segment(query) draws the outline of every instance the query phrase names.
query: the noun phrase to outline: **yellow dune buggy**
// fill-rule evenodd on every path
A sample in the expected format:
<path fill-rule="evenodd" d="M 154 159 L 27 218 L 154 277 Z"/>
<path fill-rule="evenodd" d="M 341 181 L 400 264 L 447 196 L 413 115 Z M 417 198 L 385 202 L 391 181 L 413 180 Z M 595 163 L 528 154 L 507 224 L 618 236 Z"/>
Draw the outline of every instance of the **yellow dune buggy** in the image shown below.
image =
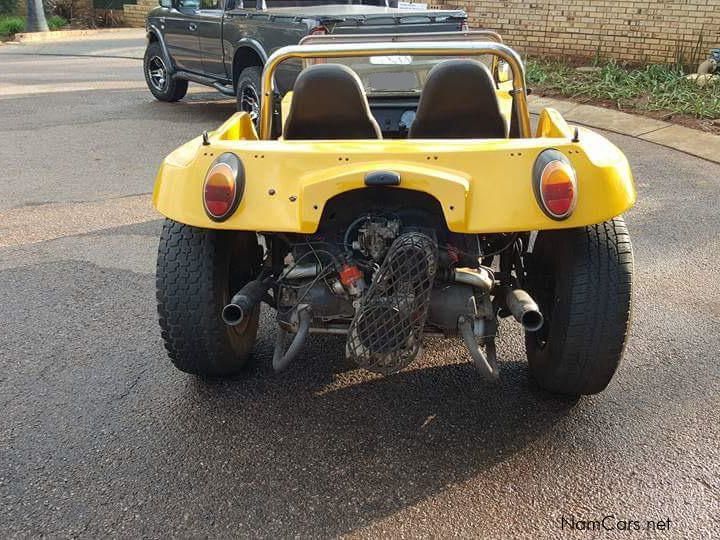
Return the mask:
<path fill-rule="evenodd" d="M 167 218 L 161 236 L 157 267 L 157 296 L 162 336 L 175 367 L 200 376 L 230 376 L 239 373 L 252 356 L 262 302 L 274 309 L 279 330 L 272 365 L 280 372 L 299 356 L 309 333 L 344 335 L 347 357 L 363 368 L 388 375 L 402 369 L 421 354 L 424 336 L 443 335 L 462 339 L 478 372 L 491 381 L 500 375 L 495 344 L 499 318 L 511 316 L 523 326 L 531 375 L 546 390 L 574 396 L 599 392 L 609 384 L 623 354 L 631 308 L 632 247 L 622 215 L 637 198 L 631 172 L 625 156 L 606 139 L 586 129 L 570 127 L 556 110 L 543 110 L 532 133 L 523 65 L 518 55 L 489 32 L 471 36 L 422 38 L 320 39 L 276 51 L 265 64 L 259 127 L 247 113 L 237 113 L 218 129 L 194 139 L 167 156 L 158 174 L 153 197 L 155 207 Z M 275 73 L 286 60 L 299 68 L 292 92 L 282 97 L 276 92 Z"/>

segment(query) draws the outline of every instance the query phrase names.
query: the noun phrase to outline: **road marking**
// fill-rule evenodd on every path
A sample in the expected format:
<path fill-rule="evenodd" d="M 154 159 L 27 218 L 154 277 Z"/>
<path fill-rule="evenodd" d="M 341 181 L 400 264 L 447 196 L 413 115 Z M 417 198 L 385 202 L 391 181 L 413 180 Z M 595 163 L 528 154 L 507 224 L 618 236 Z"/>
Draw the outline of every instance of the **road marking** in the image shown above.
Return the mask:
<path fill-rule="evenodd" d="M 47 70 L 43 69 L 43 75 L 48 71 L 62 73 L 67 75 L 71 73 L 67 68 L 90 65 L 94 67 L 95 63 L 91 62 L 94 57 L 82 56 L 46 55 L 24 54 L 0 54 L 0 59 L 7 60 L 4 64 L 5 69 L 1 75 L 5 77 L 9 73 L 14 74 L 18 72 L 17 68 L 30 66 L 36 68 L 50 66 Z M 132 68 L 137 66 L 138 62 L 122 58 L 103 57 L 108 61 L 102 63 L 106 68 L 111 65 L 123 68 Z M 83 76 L 85 81 L 89 78 L 87 73 L 80 72 L 78 75 Z M 36 71 L 33 75 L 37 77 L 40 74 Z"/>
<path fill-rule="evenodd" d="M 133 47 L 128 47 L 119 49 L 106 49 L 91 53 L 35 52 L 13 52 L 4 53 L 3 56 L 7 56 L 16 57 L 20 56 L 35 57 L 57 57 L 69 59 L 79 59 L 98 58 L 109 59 L 132 60 L 143 60 L 144 50 Z"/>
<path fill-rule="evenodd" d="M 0 212 L 0 247 L 14 247 L 37 243 L 64 237 L 83 234 L 113 228 L 162 219 L 161 215 L 152 207 L 150 193 L 97 201 L 65 203 L 52 203 L 16 208 Z"/>
<path fill-rule="evenodd" d="M 143 81 L 100 81 L 96 82 L 73 82 L 31 85 L 31 84 L 0 83 L 0 97 L 23 96 L 34 94 L 39 94 L 104 90 L 139 89 L 146 88 L 146 83 Z"/>
<path fill-rule="evenodd" d="M 69 82 L 50 84 L 24 84 L 0 82 L 0 99 L 11 99 L 36 94 L 61 93 L 96 91 L 129 90 L 148 90 L 144 80 L 138 81 L 99 81 L 90 83 L 86 82 Z M 211 94 L 218 97 L 212 102 L 220 102 L 224 100 L 233 100 L 234 98 L 226 96 L 217 92 L 212 88 L 201 85 L 196 85 L 188 89 L 188 95 L 201 94 Z"/>

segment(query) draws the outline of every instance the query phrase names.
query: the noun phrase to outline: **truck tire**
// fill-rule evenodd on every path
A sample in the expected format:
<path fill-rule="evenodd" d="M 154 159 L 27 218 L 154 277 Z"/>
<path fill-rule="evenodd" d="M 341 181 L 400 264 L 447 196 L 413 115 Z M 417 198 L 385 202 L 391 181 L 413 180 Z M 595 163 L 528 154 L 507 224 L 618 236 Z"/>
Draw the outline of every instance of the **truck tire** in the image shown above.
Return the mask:
<path fill-rule="evenodd" d="M 146 83 L 153 96 L 160 101 L 169 102 L 175 102 L 182 99 L 186 95 L 188 87 L 188 81 L 183 79 L 177 79 L 173 78 L 171 68 L 167 64 L 162 52 L 161 46 L 157 41 L 149 42 L 145 52 L 143 65 Z"/>
<path fill-rule="evenodd" d="M 237 111 L 241 112 L 245 112 L 249 113 L 256 127 L 258 126 L 260 118 L 260 107 L 261 85 L 262 67 L 253 66 L 243 69 L 238 78 L 236 85 Z"/>
<path fill-rule="evenodd" d="M 540 232 L 527 262 L 527 289 L 537 302 L 545 318 L 544 326 L 538 332 L 526 332 L 525 341 L 531 375 L 543 389 L 556 393 L 571 396 L 594 394 L 606 388 L 617 369 L 623 353 L 630 322 L 633 255 L 629 234 L 622 216 L 597 225 L 574 229 Z"/>
<path fill-rule="evenodd" d="M 260 268 L 260 250 L 255 233 L 204 229 L 186 225 L 166 219 L 159 243 L 156 279 L 157 304 L 162 337 L 170 359 L 179 370 L 196 375 L 210 377 L 224 377 L 238 374 L 248 362 L 256 339 L 260 311 L 258 307 L 246 321 L 235 327 L 228 326 L 222 321 L 221 312 L 233 294 L 256 276 Z"/>

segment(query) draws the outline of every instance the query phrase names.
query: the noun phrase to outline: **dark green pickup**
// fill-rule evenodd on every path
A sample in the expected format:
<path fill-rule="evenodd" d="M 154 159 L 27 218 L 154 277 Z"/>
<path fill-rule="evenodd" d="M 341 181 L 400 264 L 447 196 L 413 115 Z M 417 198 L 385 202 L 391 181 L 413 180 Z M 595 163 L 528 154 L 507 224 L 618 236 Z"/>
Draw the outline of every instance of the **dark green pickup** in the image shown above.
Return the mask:
<path fill-rule="evenodd" d="M 349 35 L 453 32 L 466 29 L 467 14 L 460 10 L 424 9 L 425 2 L 416 3 L 387 0 L 354 0 L 336 1 L 314 0 L 160 0 L 160 5 L 149 13 L 146 24 L 148 41 L 144 64 L 146 80 L 153 95 L 161 101 L 177 101 L 185 96 L 188 80 L 213 87 L 224 94 L 236 96 L 239 110 L 244 110 L 256 118 L 258 114 L 260 77 L 265 61 L 274 51 L 284 46 L 298 44 L 306 35 Z M 297 73 L 297 65 L 278 71 L 277 84 L 280 89 L 291 88 Z"/>

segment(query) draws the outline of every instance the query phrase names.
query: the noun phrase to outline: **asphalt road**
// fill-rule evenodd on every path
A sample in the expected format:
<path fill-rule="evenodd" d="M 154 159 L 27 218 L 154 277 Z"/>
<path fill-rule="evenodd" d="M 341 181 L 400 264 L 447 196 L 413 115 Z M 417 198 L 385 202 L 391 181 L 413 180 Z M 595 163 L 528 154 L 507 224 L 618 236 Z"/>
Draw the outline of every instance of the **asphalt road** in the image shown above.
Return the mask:
<path fill-rule="evenodd" d="M 607 391 L 570 406 L 535 389 L 528 379 L 520 333 L 509 323 L 501 328 L 502 381 L 497 387 L 481 382 L 465 362 L 467 354 L 451 341 L 431 341 L 423 361 L 386 380 L 346 366 L 340 340 L 315 338 L 291 370 L 278 377 L 269 367 L 275 329 L 266 315 L 255 352 L 256 366 L 244 378 L 222 383 L 201 382 L 172 369 L 160 341 L 154 301 L 154 259 L 161 222 L 148 203 L 155 171 L 164 154 L 204 129 L 215 127 L 233 111 L 233 102 L 200 88 L 179 104 L 156 103 L 144 88 L 140 63 L 130 58 L 143 46 L 134 34 L 126 39 L 39 46 L 0 46 L 0 508 L 0 536 L 163 537 L 295 536 L 545 538 L 716 538 L 720 508 L 720 300 L 717 255 L 720 250 L 720 166 L 638 140 L 608 134 L 630 156 L 639 189 L 639 202 L 627 217 L 635 245 L 636 267 L 634 323 L 623 365 Z M 669 521 L 669 531 L 569 531 L 562 519 L 593 520 L 609 515 L 608 526 L 622 520 Z"/>

